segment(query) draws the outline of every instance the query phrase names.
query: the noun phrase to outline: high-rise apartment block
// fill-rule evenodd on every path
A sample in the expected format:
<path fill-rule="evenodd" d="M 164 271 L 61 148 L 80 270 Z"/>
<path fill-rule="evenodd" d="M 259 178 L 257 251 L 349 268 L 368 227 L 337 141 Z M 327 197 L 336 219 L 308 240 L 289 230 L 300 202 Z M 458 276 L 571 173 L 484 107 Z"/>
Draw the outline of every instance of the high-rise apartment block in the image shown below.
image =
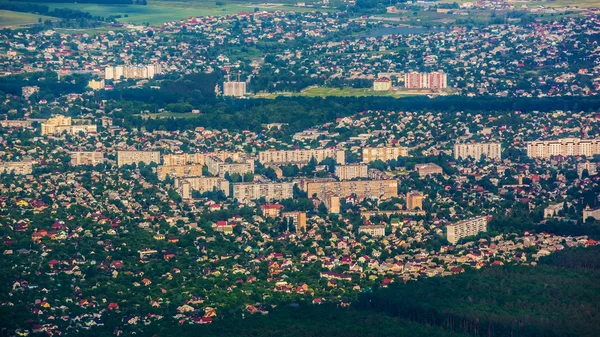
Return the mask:
<path fill-rule="evenodd" d="M 172 178 L 179 177 L 179 178 L 190 177 L 201 177 L 202 173 L 203 165 L 161 165 L 157 167 L 157 175 L 160 180 L 164 180 L 167 175 Z"/>
<path fill-rule="evenodd" d="M 582 163 L 578 163 L 577 166 L 577 172 L 580 178 L 582 177 L 585 170 L 587 170 L 588 176 L 593 176 L 597 174 L 598 163 L 588 162 L 584 162 Z"/>
<path fill-rule="evenodd" d="M 246 92 L 246 82 L 240 81 L 227 81 L 229 82 L 224 82 L 223 87 L 223 95 L 226 96 L 241 97 L 245 96 Z"/>
<path fill-rule="evenodd" d="M 100 79 L 102 80 L 90 80 L 88 83 L 88 87 L 92 89 L 93 90 L 101 90 L 105 88 L 105 83 L 104 79 Z"/>
<path fill-rule="evenodd" d="M 16 175 L 20 175 L 31 174 L 32 172 L 33 161 L 29 160 L 17 162 L 0 162 L 0 173 L 7 174 L 12 172 Z"/>
<path fill-rule="evenodd" d="M 266 201 L 281 200 L 291 198 L 293 197 L 293 183 L 289 182 L 266 182 L 262 183 L 254 182 L 250 182 L 246 183 L 237 183 L 233 184 L 233 197 L 243 203 L 259 199 L 263 196 Z"/>
<path fill-rule="evenodd" d="M 59 134 L 66 131 L 69 134 L 76 134 L 80 132 L 88 133 L 97 131 L 97 126 L 93 124 L 85 124 L 80 119 L 79 124 L 73 124 L 73 121 L 71 117 L 67 117 L 60 115 L 48 119 L 42 123 L 41 128 L 41 135 Z"/>
<path fill-rule="evenodd" d="M 120 80 L 121 78 L 128 79 L 149 79 L 154 78 L 155 75 L 161 73 L 161 66 L 158 64 L 149 64 L 151 65 L 131 66 L 110 66 L 105 68 L 105 80 Z"/>
<path fill-rule="evenodd" d="M 447 239 L 450 243 L 455 244 L 462 238 L 476 235 L 481 232 L 487 232 L 487 216 L 480 216 L 477 217 L 460 221 L 453 224 L 447 225 Z"/>
<path fill-rule="evenodd" d="M 323 193 L 320 197 L 320 199 L 327 209 L 329 213 L 333 213 L 335 214 L 340 213 L 340 209 L 341 205 L 340 196 L 331 191 L 330 191 Z"/>
<path fill-rule="evenodd" d="M 547 159 L 556 156 L 588 156 L 590 157 L 600 153 L 600 139 L 565 138 L 557 140 L 537 141 L 527 142 L 527 155 L 532 158 L 543 158 Z"/>
<path fill-rule="evenodd" d="M 297 233 L 301 231 L 304 232 L 306 231 L 306 213 L 297 211 L 295 212 L 284 212 L 282 213 L 282 217 L 288 221 L 288 224 L 292 224 L 295 228 Z"/>
<path fill-rule="evenodd" d="M 154 162 L 158 164 L 160 163 L 160 151 L 117 151 L 117 163 L 119 167 L 124 165 L 128 165 L 142 163 L 149 164 Z"/>
<path fill-rule="evenodd" d="M 230 193 L 230 185 L 229 181 L 219 177 L 188 177 L 182 178 L 175 179 L 175 187 L 179 192 L 183 199 L 190 199 L 192 196 L 192 190 L 196 190 L 202 193 L 213 191 L 222 191 L 228 197 Z"/>
<path fill-rule="evenodd" d="M 430 72 L 431 73 L 418 72 L 415 71 L 411 72 L 405 73 L 404 78 L 405 88 L 416 89 L 442 89 L 447 88 L 447 74 L 442 71 Z"/>
<path fill-rule="evenodd" d="M 361 197 L 365 197 L 375 199 L 385 199 L 398 196 L 397 190 L 398 186 L 398 180 L 364 180 L 360 181 L 340 181 L 317 183 L 308 183 L 308 196 L 310 197 L 316 194 L 318 198 L 326 193 L 331 192 L 338 196 L 343 197 L 349 196 L 354 194 Z"/>
<path fill-rule="evenodd" d="M 223 177 L 227 174 L 231 175 L 234 174 L 238 174 L 242 176 L 245 174 L 254 172 L 254 161 L 250 160 L 240 163 L 230 163 L 216 156 L 210 156 L 206 159 L 205 164 L 207 165 L 209 173 L 222 177 Z"/>
<path fill-rule="evenodd" d="M 331 148 L 327 149 L 294 150 L 270 150 L 259 152 L 259 160 L 261 164 L 271 163 L 275 164 L 296 163 L 309 163 L 312 157 L 316 159 L 317 163 L 322 161 L 327 158 L 331 158 L 335 160 L 337 164 L 345 164 L 345 151 Z"/>
<path fill-rule="evenodd" d="M 423 200 L 423 194 L 420 192 L 408 192 L 406 196 L 406 205 L 408 210 L 414 210 L 418 208 L 418 209 L 422 210 L 423 208 L 422 202 Z"/>
<path fill-rule="evenodd" d="M 385 162 L 389 160 L 396 159 L 399 157 L 408 157 L 408 147 L 386 146 L 388 147 L 367 147 L 362 149 L 362 163 L 369 163 L 378 160 L 384 161 Z"/>
<path fill-rule="evenodd" d="M 71 152 L 70 155 L 71 159 L 70 164 L 74 166 L 83 165 L 90 165 L 94 166 L 100 164 L 104 162 L 104 153 L 100 152 L 92 151 L 87 152 Z"/>
<path fill-rule="evenodd" d="M 347 165 L 337 165 L 335 168 L 335 175 L 341 180 L 349 180 L 357 178 L 368 178 L 368 166 L 365 164 L 349 164 Z"/>
<path fill-rule="evenodd" d="M 169 154 L 163 156 L 163 164 L 167 166 L 178 165 L 194 164 L 201 165 L 205 165 L 207 158 L 212 156 L 220 159 L 224 161 L 230 159 L 235 162 L 242 162 L 250 159 L 247 154 L 239 152 L 218 151 L 218 152 L 203 153 L 183 154 Z"/>
<path fill-rule="evenodd" d="M 463 159 L 472 158 L 478 160 L 483 156 L 491 159 L 500 160 L 501 158 L 501 151 L 502 151 L 500 143 L 468 143 L 464 144 L 454 144 L 454 158 L 457 159 L 461 158 Z"/>

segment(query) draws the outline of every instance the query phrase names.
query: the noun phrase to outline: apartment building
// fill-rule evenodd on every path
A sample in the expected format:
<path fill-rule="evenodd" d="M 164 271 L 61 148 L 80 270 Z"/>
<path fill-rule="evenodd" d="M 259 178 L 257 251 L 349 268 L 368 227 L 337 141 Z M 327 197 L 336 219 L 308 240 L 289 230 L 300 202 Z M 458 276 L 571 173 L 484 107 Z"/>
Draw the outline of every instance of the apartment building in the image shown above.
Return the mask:
<path fill-rule="evenodd" d="M 335 175 L 341 180 L 349 180 L 357 178 L 368 178 L 368 166 L 365 164 L 350 164 L 346 165 L 337 165 L 335 168 Z"/>
<path fill-rule="evenodd" d="M 105 68 L 105 75 L 104 79 L 109 80 L 120 80 L 121 78 L 128 79 L 149 79 L 154 78 L 155 75 L 161 73 L 161 66 L 158 64 L 149 64 L 151 65 L 129 66 L 110 66 Z"/>
<path fill-rule="evenodd" d="M 298 188 L 304 192 L 308 192 L 308 184 L 311 183 L 321 183 L 330 182 L 334 182 L 337 180 L 334 178 L 298 178 L 293 180 L 293 182 Z"/>
<path fill-rule="evenodd" d="M 443 174 L 443 168 L 438 165 L 434 163 L 426 163 L 422 164 L 419 164 L 415 165 L 415 169 L 418 173 L 420 177 L 425 177 L 428 175 Z"/>
<path fill-rule="evenodd" d="M 246 82 L 242 81 L 229 81 L 223 83 L 223 95 L 226 96 L 241 97 L 245 96 L 246 92 Z"/>
<path fill-rule="evenodd" d="M 247 160 L 251 160 L 246 153 L 235 152 L 219 151 L 217 152 L 203 153 L 181 154 L 169 154 L 163 156 L 163 164 L 168 166 L 173 165 L 183 165 L 190 164 L 205 165 L 207 157 L 213 156 L 218 158 L 224 161 L 230 159 L 235 162 L 238 162 Z"/>
<path fill-rule="evenodd" d="M 103 79 L 99 80 L 90 80 L 88 83 L 88 87 L 92 89 L 93 90 L 101 90 L 105 88 L 105 80 Z"/>
<path fill-rule="evenodd" d="M 600 220 L 600 208 L 595 208 L 593 209 L 589 207 L 589 204 L 583 211 L 583 220 L 584 222 L 590 217 L 596 220 Z"/>
<path fill-rule="evenodd" d="M 17 162 L 0 162 L 0 173 L 7 174 L 12 172 L 16 175 L 24 175 L 32 173 L 33 161 L 27 160 Z"/>
<path fill-rule="evenodd" d="M 167 175 L 173 178 L 177 177 L 181 178 L 190 177 L 201 177 L 202 173 L 203 165 L 161 165 L 157 167 L 157 175 L 160 180 L 164 180 Z"/>
<path fill-rule="evenodd" d="M 547 159 L 556 156 L 592 156 L 600 153 L 600 139 L 565 138 L 557 140 L 537 141 L 527 142 L 527 155 L 532 158 L 540 158 Z"/>
<path fill-rule="evenodd" d="M 420 192 L 408 192 L 406 196 L 406 205 L 407 210 L 413 210 L 418 209 L 422 210 L 423 208 L 422 202 L 423 200 L 423 194 Z"/>
<path fill-rule="evenodd" d="M 119 167 L 124 165 L 128 165 L 142 163 L 149 164 L 153 162 L 159 164 L 160 162 L 160 151 L 117 151 L 117 163 Z"/>
<path fill-rule="evenodd" d="M 412 72 L 405 73 L 404 78 L 405 88 L 412 89 L 442 89 L 447 88 L 447 74 L 442 71 L 438 71 L 429 73 L 412 71 Z"/>
<path fill-rule="evenodd" d="M 99 164 L 104 163 L 104 152 L 88 151 L 86 152 L 71 152 L 70 155 L 71 159 L 70 164 L 73 166 L 86 165 L 90 165 L 94 166 Z"/>
<path fill-rule="evenodd" d="M 264 197 L 266 201 L 281 200 L 291 198 L 293 197 L 293 183 L 289 182 L 266 182 L 262 183 L 254 182 L 249 182 L 245 183 L 237 183 L 233 184 L 233 197 L 239 201 L 244 203 Z"/>
<path fill-rule="evenodd" d="M 584 162 L 582 163 L 578 163 L 577 166 L 577 170 L 578 176 L 581 178 L 583 175 L 583 173 L 586 169 L 588 172 L 588 176 L 593 176 L 597 174 L 597 169 L 598 165 L 596 163 L 588 162 Z"/>
<path fill-rule="evenodd" d="M 385 162 L 389 160 L 396 159 L 401 156 L 406 158 L 408 155 L 408 148 L 399 146 L 389 146 L 385 147 L 369 147 L 363 148 L 362 153 L 362 163 L 369 163 L 378 160 L 384 161 Z"/>
<path fill-rule="evenodd" d="M 331 192 L 340 197 L 346 197 L 354 194 L 360 196 L 375 199 L 385 199 L 398 196 L 397 190 L 398 186 L 398 180 L 363 180 L 361 181 L 340 181 L 317 183 L 308 183 L 307 193 L 309 197 L 314 195 L 321 196 L 326 193 Z"/>
<path fill-rule="evenodd" d="M 278 218 L 280 215 L 282 208 L 283 210 L 283 205 L 279 204 L 262 204 L 260 207 L 262 212 L 265 217 L 274 218 Z"/>
<path fill-rule="evenodd" d="M 337 164 L 341 165 L 345 164 L 345 151 L 331 148 L 327 149 L 292 150 L 270 150 L 259 152 L 259 162 L 262 164 L 274 163 L 281 164 L 292 162 L 309 163 L 312 157 L 316 159 L 317 163 L 322 161 L 327 158 L 331 158 L 335 160 Z"/>
<path fill-rule="evenodd" d="M 88 133 L 97 131 L 97 126 L 92 124 L 86 124 L 80 120 L 80 124 L 73 124 L 73 121 L 71 117 L 67 117 L 60 115 L 58 115 L 47 120 L 41 124 L 41 134 L 44 135 L 59 134 L 66 131 L 69 134 L 76 134 L 80 132 Z"/>
<path fill-rule="evenodd" d="M 323 193 L 320 198 L 321 202 L 324 203 L 324 204 L 327 209 L 329 213 L 333 213 L 336 214 L 340 213 L 340 209 L 341 205 L 340 196 L 335 194 L 334 192 L 329 191 L 324 193 Z"/>
<path fill-rule="evenodd" d="M 383 77 L 384 78 L 379 78 L 374 81 L 373 84 L 373 90 L 376 91 L 386 91 L 390 90 L 392 86 L 392 82 L 389 78 Z"/>
<path fill-rule="evenodd" d="M 282 217 L 288 221 L 288 224 L 290 224 L 294 226 L 296 230 L 296 232 L 300 232 L 300 231 L 304 232 L 306 231 L 307 223 L 306 219 L 307 221 L 306 213 L 297 211 L 295 212 L 284 212 L 282 213 Z"/>
<path fill-rule="evenodd" d="M 383 225 L 364 225 L 359 227 L 358 232 L 359 233 L 366 233 L 374 237 L 384 237 L 385 235 L 385 226 Z"/>
<path fill-rule="evenodd" d="M 454 144 L 454 158 L 457 159 L 461 158 L 463 159 L 472 158 L 478 160 L 483 156 L 492 159 L 497 160 L 501 160 L 501 151 L 502 151 L 500 143 L 468 143 L 464 144 Z"/>
<path fill-rule="evenodd" d="M 203 193 L 213 191 L 222 191 L 228 197 L 230 193 L 230 185 L 229 181 L 219 177 L 188 177 L 184 178 L 179 178 L 175 179 L 175 187 L 179 192 L 183 199 L 190 199 L 192 196 L 192 191 L 194 190 Z"/>
<path fill-rule="evenodd" d="M 238 174 L 242 176 L 247 173 L 254 173 L 254 161 L 250 160 L 240 163 L 229 163 L 222 159 L 216 156 L 210 156 L 205 160 L 209 173 L 222 177 L 223 177 L 227 174 L 231 175 L 234 174 Z"/>
<path fill-rule="evenodd" d="M 462 238 L 476 235 L 481 232 L 487 232 L 487 216 L 480 216 L 477 217 L 460 221 L 453 224 L 447 225 L 447 239 L 450 243 L 455 244 Z"/>

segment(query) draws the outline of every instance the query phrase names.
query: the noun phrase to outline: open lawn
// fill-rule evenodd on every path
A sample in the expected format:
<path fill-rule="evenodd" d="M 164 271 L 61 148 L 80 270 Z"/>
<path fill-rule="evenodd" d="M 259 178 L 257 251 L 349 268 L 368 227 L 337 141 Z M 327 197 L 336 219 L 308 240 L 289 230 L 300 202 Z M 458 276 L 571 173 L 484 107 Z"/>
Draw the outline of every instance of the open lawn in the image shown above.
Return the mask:
<path fill-rule="evenodd" d="M 415 95 L 425 95 L 432 94 L 432 92 L 428 90 L 409 90 L 387 91 L 374 91 L 369 88 L 345 88 L 341 89 L 337 88 L 332 88 L 315 87 L 306 89 L 298 93 L 291 93 L 287 92 L 281 93 L 275 93 L 264 96 L 258 95 L 255 97 L 262 97 L 273 98 L 279 96 L 294 96 L 317 97 L 327 97 L 331 96 L 344 97 L 355 97 L 378 96 L 405 97 Z"/>
<path fill-rule="evenodd" d="M 37 23 L 39 18 L 41 18 L 43 22 L 48 19 L 52 20 L 56 18 L 54 18 L 35 14 L 17 12 L 4 10 L 0 10 L 0 28 L 11 27 L 16 27 L 28 25 Z"/>
<path fill-rule="evenodd" d="M 226 5 L 220 6 L 216 6 L 216 1 L 198 0 L 184 1 L 178 0 L 172 1 L 162 0 L 154 1 L 150 0 L 147 6 L 139 5 L 74 3 L 42 3 L 51 8 L 70 8 L 88 12 L 95 16 L 107 17 L 112 16 L 120 16 L 118 21 L 123 23 L 140 24 L 160 25 L 165 22 L 185 19 L 191 16 L 211 16 L 233 14 L 241 12 L 252 12 L 256 8 L 262 11 L 289 10 L 290 11 L 312 11 L 312 8 L 298 7 L 282 3 L 252 3 L 248 1 L 242 1 L 236 2 L 224 1 Z"/>

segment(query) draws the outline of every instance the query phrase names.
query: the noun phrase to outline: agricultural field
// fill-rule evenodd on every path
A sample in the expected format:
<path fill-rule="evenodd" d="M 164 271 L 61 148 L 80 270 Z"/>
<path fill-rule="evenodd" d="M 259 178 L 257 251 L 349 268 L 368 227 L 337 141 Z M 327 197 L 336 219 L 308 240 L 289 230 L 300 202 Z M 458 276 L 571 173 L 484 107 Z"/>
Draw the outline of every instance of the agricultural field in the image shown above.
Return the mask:
<path fill-rule="evenodd" d="M 146 6 L 140 5 L 76 3 L 42 3 L 51 8 L 69 8 L 88 12 L 95 16 L 107 17 L 112 16 L 119 16 L 118 21 L 122 23 L 127 23 L 139 25 L 148 23 L 155 26 L 160 25 L 165 22 L 184 19 L 190 16 L 207 16 L 233 14 L 241 12 L 248 12 L 253 11 L 257 8 L 262 11 L 288 10 L 298 11 L 312 11 L 314 8 L 296 7 L 282 3 L 251 3 L 247 1 L 241 2 L 235 2 L 223 1 L 224 5 L 217 6 L 215 1 L 198 0 L 186 1 L 150 1 Z"/>
<path fill-rule="evenodd" d="M 428 90 L 410 90 L 388 91 L 374 91 L 369 88 L 345 88 L 341 89 L 337 88 L 332 88 L 315 87 L 306 89 L 298 93 L 275 93 L 264 96 L 258 94 L 257 97 L 261 97 L 273 98 L 279 96 L 293 96 L 316 97 L 356 97 L 379 96 L 402 97 L 417 95 L 425 95 L 432 94 L 432 92 Z"/>
<path fill-rule="evenodd" d="M 41 17 L 42 22 L 49 19 L 54 20 L 55 18 L 34 14 L 17 12 L 4 10 L 0 10 L 0 28 L 25 26 L 31 24 L 36 24 Z"/>

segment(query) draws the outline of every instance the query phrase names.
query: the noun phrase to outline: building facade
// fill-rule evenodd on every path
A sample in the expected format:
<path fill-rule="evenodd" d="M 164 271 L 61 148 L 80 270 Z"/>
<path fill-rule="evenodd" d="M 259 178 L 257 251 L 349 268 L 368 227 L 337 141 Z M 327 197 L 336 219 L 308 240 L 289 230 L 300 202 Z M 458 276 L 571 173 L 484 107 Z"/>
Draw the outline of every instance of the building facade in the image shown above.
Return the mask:
<path fill-rule="evenodd" d="M 164 180 L 167 175 L 172 178 L 198 177 L 202 176 L 203 165 L 161 165 L 157 167 L 157 175 L 160 180 Z"/>
<path fill-rule="evenodd" d="M 119 167 L 124 165 L 128 165 L 142 163 L 149 164 L 153 162 L 159 164 L 160 162 L 160 151 L 117 151 L 117 163 Z"/>
<path fill-rule="evenodd" d="M 478 160 L 483 156 L 492 159 L 497 160 L 501 160 L 501 151 L 502 151 L 500 143 L 469 143 L 465 144 L 454 144 L 454 158 L 457 159 L 461 158 L 463 159 L 472 158 Z"/>
<path fill-rule="evenodd" d="M 373 84 L 373 90 L 376 91 L 386 91 L 390 90 L 392 86 L 392 82 L 389 78 L 383 77 L 384 78 L 379 78 L 374 81 Z"/>
<path fill-rule="evenodd" d="M 419 72 L 414 71 L 410 72 L 404 74 L 404 80 L 405 88 L 410 89 L 442 89 L 447 88 L 447 74 L 442 71 L 438 71 L 429 73 Z"/>
<path fill-rule="evenodd" d="M 261 183 L 250 182 L 246 183 L 237 183 L 233 184 L 233 198 L 238 200 L 240 202 L 244 203 L 264 197 L 266 201 L 281 200 L 291 198 L 293 197 L 293 183 L 289 182 L 271 182 Z"/>
<path fill-rule="evenodd" d="M 583 211 L 583 220 L 584 222 L 590 217 L 596 220 L 600 220 L 600 208 L 590 208 L 588 205 Z"/>
<path fill-rule="evenodd" d="M 70 155 L 71 159 L 70 164 L 74 166 L 83 165 L 90 165 L 94 166 L 99 164 L 104 163 L 104 152 L 88 151 L 90 152 L 71 152 Z"/>
<path fill-rule="evenodd" d="M 76 134 L 80 132 L 88 133 L 91 132 L 97 132 L 97 126 L 93 124 L 73 124 L 73 121 L 71 117 L 67 117 L 60 115 L 58 115 L 47 120 L 41 124 L 41 134 L 43 135 L 60 134 L 65 131 L 69 134 Z"/>
<path fill-rule="evenodd" d="M 222 177 L 223 177 L 227 174 L 231 175 L 234 174 L 238 174 L 242 176 L 245 174 L 254 172 L 254 161 L 250 160 L 242 163 L 229 163 L 222 159 L 216 156 L 210 156 L 205 160 L 209 173 Z"/>
<path fill-rule="evenodd" d="M 407 210 L 413 210 L 417 209 L 422 210 L 423 208 L 422 202 L 423 200 L 423 194 L 420 192 L 408 192 L 406 196 L 406 202 Z"/>
<path fill-rule="evenodd" d="M 385 162 L 389 160 L 396 159 L 399 157 L 408 157 L 408 147 L 395 147 L 389 146 L 387 147 L 367 147 L 362 149 L 362 163 L 369 163 L 378 160 L 384 161 Z"/>
<path fill-rule="evenodd" d="M 460 221 L 453 224 L 447 225 L 447 239 L 450 243 L 455 244 L 462 238 L 476 235 L 481 232 L 487 232 L 487 216 L 480 216 L 477 217 Z"/>
<path fill-rule="evenodd" d="M 434 163 L 426 163 L 422 164 L 419 164 L 415 165 L 415 169 L 418 173 L 420 177 L 424 177 L 428 175 L 443 174 L 443 168 L 438 165 Z"/>
<path fill-rule="evenodd" d="M 12 172 L 16 175 L 24 175 L 32 173 L 33 161 L 24 160 L 26 161 L 14 162 L 0 162 L 0 173 L 7 174 Z"/>
<path fill-rule="evenodd" d="M 292 224 L 295 226 L 296 232 L 306 232 L 307 221 L 306 213 L 297 211 L 295 212 L 283 212 L 282 215 L 283 218 L 287 219 L 288 223 L 288 224 Z"/>
<path fill-rule="evenodd" d="M 179 192 L 183 199 L 190 199 L 192 196 L 192 191 L 194 190 L 202 193 L 214 191 L 222 191 L 226 196 L 230 196 L 230 185 L 229 181 L 219 177 L 188 177 L 184 178 L 179 178 L 175 179 L 175 187 Z"/>
<path fill-rule="evenodd" d="M 312 157 L 316 159 L 317 163 L 322 161 L 327 158 L 331 158 L 335 160 L 337 164 L 345 164 L 345 150 L 329 149 L 321 149 L 299 150 L 270 150 L 259 152 L 259 161 L 261 164 L 270 163 L 276 163 L 280 164 L 292 162 L 309 163 Z"/>
<path fill-rule="evenodd" d="M 532 158 L 537 158 L 548 159 L 554 156 L 593 156 L 600 153 L 600 139 L 563 138 L 565 139 L 541 141 L 533 141 L 527 143 L 527 155 Z"/>
<path fill-rule="evenodd" d="M 246 92 L 246 82 L 242 81 L 229 81 L 223 83 L 223 95 L 226 96 L 241 97 L 245 96 Z"/>
<path fill-rule="evenodd" d="M 335 168 L 335 175 L 341 180 L 349 180 L 357 178 L 368 178 L 368 166 L 365 164 L 350 164 L 346 165 L 337 165 Z"/>
<path fill-rule="evenodd" d="M 158 64 L 149 64 L 151 65 L 131 66 L 110 66 L 105 68 L 105 74 L 104 79 L 109 80 L 120 80 L 121 78 L 126 79 L 149 79 L 154 78 L 155 75 L 161 73 L 161 66 Z"/>
<path fill-rule="evenodd" d="M 381 237 L 385 236 L 385 226 L 383 225 L 364 225 L 359 227 L 358 232 L 359 233 L 366 233 L 374 237 Z"/>
<path fill-rule="evenodd" d="M 322 196 L 326 193 L 331 192 L 340 197 L 346 197 L 354 194 L 358 196 L 375 199 L 385 199 L 398 196 L 397 190 L 398 186 L 398 180 L 364 180 L 360 181 L 339 181 L 319 183 L 308 183 L 307 193 L 310 198 L 312 195 Z"/>

